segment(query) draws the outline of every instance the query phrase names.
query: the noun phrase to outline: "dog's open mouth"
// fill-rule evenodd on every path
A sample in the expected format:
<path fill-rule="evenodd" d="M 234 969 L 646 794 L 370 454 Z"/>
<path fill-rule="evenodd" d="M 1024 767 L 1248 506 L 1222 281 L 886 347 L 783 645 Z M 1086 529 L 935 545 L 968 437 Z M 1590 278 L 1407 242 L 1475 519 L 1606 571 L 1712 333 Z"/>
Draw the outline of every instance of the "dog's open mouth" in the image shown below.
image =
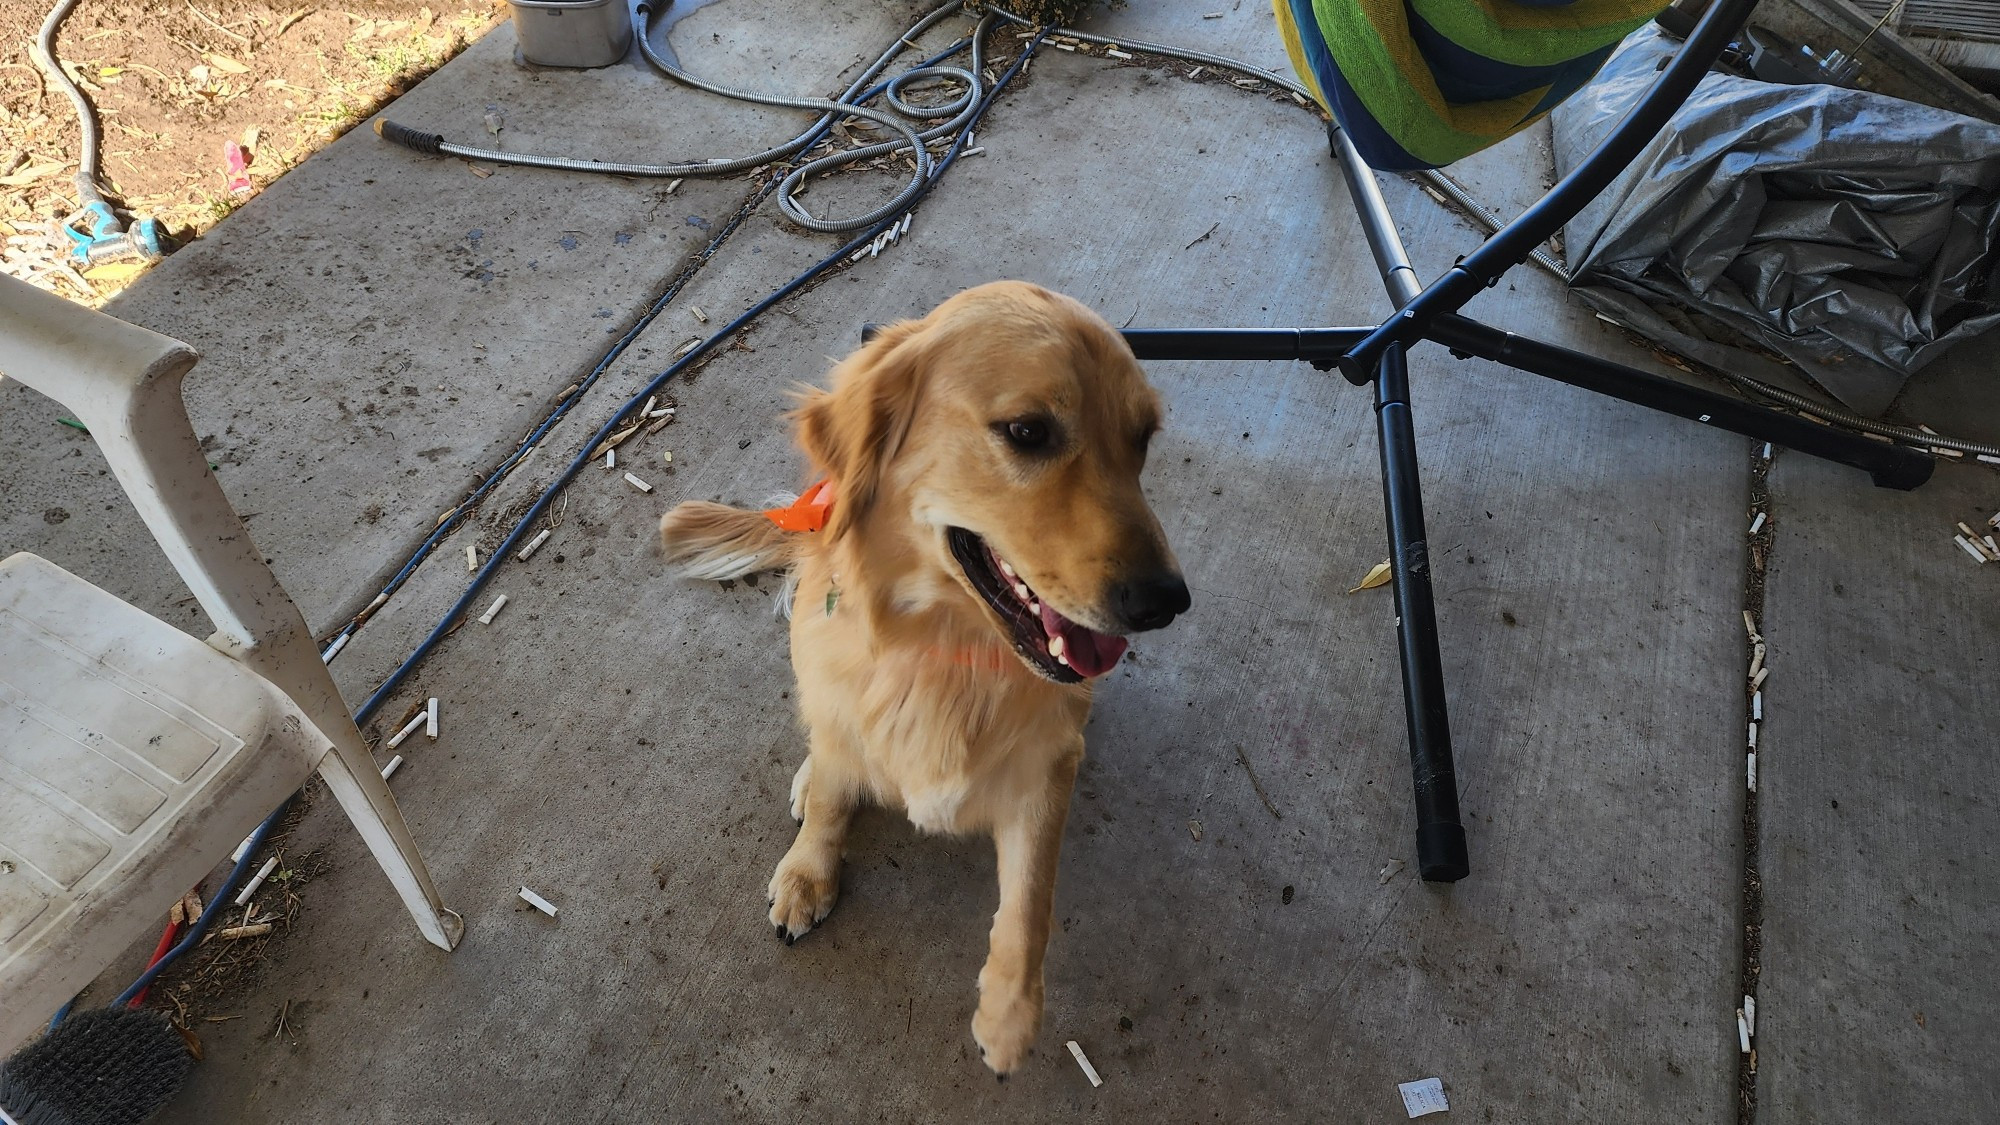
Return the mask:
<path fill-rule="evenodd" d="M 1044 676 L 1059 683 L 1075 683 L 1104 674 L 1114 668 L 1128 646 L 1123 637 L 1096 632 L 1065 617 L 1044 602 L 982 538 L 962 528 L 948 528 L 947 541 L 973 587 L 1007 625 L 1013 646 L 1023 659 Z"/>

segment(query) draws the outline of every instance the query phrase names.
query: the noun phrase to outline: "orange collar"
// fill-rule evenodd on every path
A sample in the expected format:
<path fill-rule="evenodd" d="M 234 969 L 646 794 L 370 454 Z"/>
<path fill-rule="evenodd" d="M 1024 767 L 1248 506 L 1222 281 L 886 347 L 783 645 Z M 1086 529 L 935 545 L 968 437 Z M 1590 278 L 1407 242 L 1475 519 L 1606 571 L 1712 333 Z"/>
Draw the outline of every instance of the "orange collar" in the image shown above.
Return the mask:
<path fill-rule="evenodd" d="M 765 509 L 763 515 L 782 530 L 796 532 L 816 532 L 823 529 L 828 519 L 833 502 L 834 489 L 830 479 L 822 479 L 811 486 L 788 507 Z"/>

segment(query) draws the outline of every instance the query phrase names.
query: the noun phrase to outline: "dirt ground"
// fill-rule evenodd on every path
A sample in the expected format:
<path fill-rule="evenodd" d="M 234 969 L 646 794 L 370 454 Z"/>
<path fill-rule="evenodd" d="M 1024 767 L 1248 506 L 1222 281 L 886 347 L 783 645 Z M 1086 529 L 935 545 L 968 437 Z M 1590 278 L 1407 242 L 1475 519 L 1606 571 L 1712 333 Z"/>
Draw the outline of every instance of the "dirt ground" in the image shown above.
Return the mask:
<path fill-rule="evenodd" d="M 256 0 L 79 0 L 58 34 L 56 55 L 100 115 L 103 193 L 131 216 L 156 218 L 181 242 L 201 234 L 249 196 L 420 80 L 508 14 L 504 1 L 482 0 L 442 11 L 419 0 L 347 0 L 321 5 Z M 8 0 L 0 5 L 0 232 L 0 271 L 96 305 L 143 270 L 139 263 L 112 263 L 79 272 L 61 264 L 67 239 L 53 227 L 75 212 L 79 129 L 69 98 L 34 65 L 31 48 L 54 0 Z M 225 166 L 225 143 L 240 143 L 248 160 L 248 191 L 231 192 Z"/>

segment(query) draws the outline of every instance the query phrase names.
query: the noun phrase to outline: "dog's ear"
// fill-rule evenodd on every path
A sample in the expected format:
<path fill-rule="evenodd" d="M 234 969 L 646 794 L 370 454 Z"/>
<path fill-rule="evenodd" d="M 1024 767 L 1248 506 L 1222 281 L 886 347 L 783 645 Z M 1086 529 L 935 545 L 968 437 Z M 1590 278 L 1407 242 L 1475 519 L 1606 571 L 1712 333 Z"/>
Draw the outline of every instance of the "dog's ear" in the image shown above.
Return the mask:
<path fill-rule="evenodd" d="M 903 321 L 885 328 L 834 369 L 829 390 L 809 392 L 793 414 L 798 440 L 818 474 L 834 481 L 833 505 L 824 534 L 836 539 L 859 521 L 876 501 L 885 469 L 901 448 L 916 410 L 922 350 L 916 340 L 924 326 L 922 321 Z"/>

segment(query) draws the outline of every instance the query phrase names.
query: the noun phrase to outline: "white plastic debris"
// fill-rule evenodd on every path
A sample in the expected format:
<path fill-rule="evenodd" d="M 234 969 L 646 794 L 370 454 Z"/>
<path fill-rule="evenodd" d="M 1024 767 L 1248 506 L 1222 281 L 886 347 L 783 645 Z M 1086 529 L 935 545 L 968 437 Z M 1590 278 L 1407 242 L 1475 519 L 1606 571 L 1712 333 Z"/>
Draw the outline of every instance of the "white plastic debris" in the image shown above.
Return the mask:
<path fill-rule="evenodd" d="M 352 637 L 352 633 L 342 633 L 322 654 L 322 663 L 330 663 L 344 648 Z"/>
<path fill-rule="evenodd" d="M 1747 1015 L 1744 1009 L 1739 1008 L 1736 1012 L 1737 1029 L 1739 1034 L 1740 1053 L 1747 1055 L 1751 1050 L 1751 1035 L 1747 1020 Z"/>
<path fill-rule="evenodd" d="M 1067 1041 L 1066 1046 L 1091 1084 L 1093 1088 L 1101 1087 L 1104 1083 L 1088 1059 L 1077 1041 Z"/>
<path fill-rule="evenodd" d="M 1398 1087 L 1408 1116 L 1412 1119 L 1430 1114 L 1449 1111 L 1449 1106 L 1440 1078 L 1428 1078 L 1423 1080 L 1401 1083 Z"/>
<path fill-rule="evenodd" d="M 496 616 L 508 602 L 508 595 L 500 594 L 479 619 L 480 623 L 484 625 L 490 625 Z"/>
<path fill-rule="evenodd" d="M 517 552 L 517 559 L 523 562 L 527 561 L 543 543 L 547 541 L 552 533 L 552 529 L 544 528 L 526 545 Z"/>
<path fill-rule="evenodd" d="M 1766 521 L 1766 513 L 1759 511 L 1750 526 L 1748 534 L 1755 536 Z"/>
<path fill-rule="evenodd" d="M 478 567 L 477 550 L 475 545 L 468 543 L 465 547 L 466 564 L 468 573 L 476 573 Z"/>
<path fill-rule="evenodd" d="M 1989 560 L 1985 553 L 1977 547 L 1963 535 L 1954 536 L 1955 542 L 1980 564 L 1986 564 Z"/>
<path fill-rule="evenodd" d="M 1743 1006 L 1742 1010 L 1745 1020 L 1746 1029 L 1751 1036 L 1755 1037 L 1756 1011 L 1756 998 L 1746 994 L 1743 999 Z"/>
<path fill-rule="evenodd" d="M 616 458 L 615 449 L 607 449 L 605 453 L 605 461 L 604 468 L 608 470 L 616 468 Z"/>
<path fill-rule="evenodd" d="M 519 897 L 550 917 L 554 918 L 557 914 L 557 907 L 527 887 L 522 885 L 519 892 Z"/>
<path fill-rule="evenodd" d="M 1773 447 L 1771 443 L 1767 442 L 1763 444 L 1762 453 L 1762 459 L 1767 461 L 1771 459 L 1773 455 Z"/>
<path fill-rule="evenodd" d="M 238 894 L 234 901 L 237 906 L 246 906 L 271 873 L 275 871 L 278 863 L 278 858 L 274 856 L 268 859 Z"/>
<path fill-rule="evenodd" d="M 1762 697 L 1761 690 L 1753 691 L 1752 708 L 1752 717 L 1753 721 L 1762 721 Z"/>
<path fill-rule="evenodd" d="M 630 472 L 626 472 L 623 477 L 628 483 L 643 493 L 651 493 L 653 486 Z"/>
<path fill-rule="evenodd" d="M 382 767 L 380 774 L 386 782 L 404 762 L 404 758 L 399 754 L 392 757 L 390 761 Z"/>
<path fill-rule="evenodd" d="M 425 731 L 428 738 L 434 741 L 438 736 L 438 698 L 430 697 L 427 703 L 425 718 Z"/>
<path fill-rule="evenodd" d="M 392 749 L 397 747 L 427 722 L 427 712 L 419 712 L 395 735 L 390 738 L 386 745 Z"/>

